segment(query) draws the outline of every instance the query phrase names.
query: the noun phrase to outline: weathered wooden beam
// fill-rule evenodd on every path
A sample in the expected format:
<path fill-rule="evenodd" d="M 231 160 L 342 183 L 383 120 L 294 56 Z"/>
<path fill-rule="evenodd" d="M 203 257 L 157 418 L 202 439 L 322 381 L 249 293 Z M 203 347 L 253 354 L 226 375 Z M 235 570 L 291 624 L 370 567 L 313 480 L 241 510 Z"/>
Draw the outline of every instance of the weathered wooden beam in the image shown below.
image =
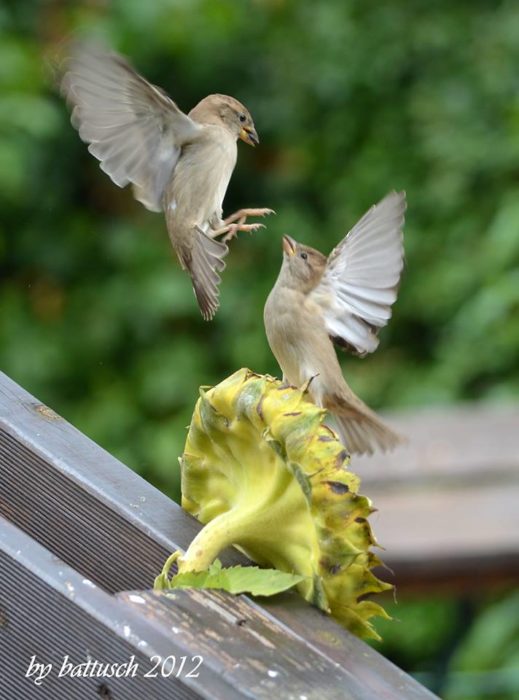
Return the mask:
<path fill-rule="evenodd" d="M 519 415 L 519 405 L 492 406 L 477 405 L 472 407 L 458 407 L 393 414 L 390 422 L 408 438 L 410 444 L 389 454 L 352 459 L 352 468 L 362 477 L 362 492 L 371 498 L 378 511 L 371 520 L 385 550 L 383 559 L 395 571 L 395 580 L 401 591 L 405 589 L 421 592 L 431 589 L 461 590 L 465 593 L 480 591 L 482 587 L 509 585 L 519 581 Z"/>
<path fill-rule="evenodd" d="M 141 615 L 67 565 L 25 533 L 0 517 L 0 594 L 1 598 L 0 655 L 2 670 L 0 677 L 0 698 L 46 698 L 70 700 L 88 698 L 151 700 L 162 698 L 195 699 L 206 696 L 204 687 L 214 687 L 214 697 L 243 698 L 242 693 L 208 665 L 199 678 L 183 677 L 176 682 L 159 675 L 152 679 L 145 675 L 152 667 L 151 656 L 164 654 L 190 655 L 182 636 L 167 634 L 153 626 Z M 89 661 L 101 664 L 129 664 L 128 675 L 116 678 L 99 675 L 105 669 L 84 668 L 81 675 L 72 676 L 71 665 L 76 667 Z"/>
<path fill-rule="evenodd" d="M 354 462 L 365 482 L 372 482 L 385 487 L 395 487 L 396 483 L 428 484 L 431 478 L 450 484 L 472 483 L 478 478 L 496 480 L 506 479 L 519 472 L 519 406 L 516 402 L 502 405 L 482 404 L 473 404 L 465 406 L 446 406 L 441 408 L 398 411 L 388 416 L 389 422 L 408 440 L 408 444 L 386 454 L 377 453 L 368 457 L 355 457 Z"/>
<path fill-rule="evenodd" d="M 258 605 L 251 606 L 247 598 L 211 591 L 176 591 L 172 596 L 145 591 L 124 592 L 113 597 L 81 575 L 4 518 L 0 518 L 0 582 L 2 597 L 0 652 L 5 661 L 0 684 L 2 697 L 47 698 L 83 698 L 100 696 L 106 698 L 220 698 L 227 700 L 238 698 L 306 697 L 310 700 L 334 700 L 338 697 L 372 699 L 374 678 L 387 697 L 434 697 L 418 692 L 401 673 L 399 689 L 413 691 L 410 695 L 389 694 L 380 667 L 373 668 L 358 654 L 359 667 L 348 668 L 309 645 L 306 639 L 278 622 Z M 122 666 L 121 678 L 113 677 L 106 666 Z M 351 647 L 362 646 L 356 639 Z"/>
<path fill-rule="evenodd" d="M 90 653 L 113 663 L 136 647 L 127 636 L 140 619 L 137 648 L 148 657 L 153 653 L 192 656 L 204 649 L 207 674 L 194 686 L 181 679 L 168 679 L 168 697 L 191 697 L 194 692 L 205 698 L 262 697 L 326 698 L 339 697 L 366 700 L 376 697 L 424 700 L 435 696 L 370 648 L 293 593 L 261 605 L 245 596 L 233 597 L 218 593 L 175 592 L 175 599 L 165 600 L 143 590 L 150 587 L 166 556 L 176 548 L 186 548 L 201 526 L 174 503 L 8 379 L 0 375 L 0 512 L 4 517 L 3 559 L 0 568 L 1 588 L 11 592 L 4 610 L 8 635 L 0 635 L 2 657 L 17 648 L 18 670 L 37 652 L 34 639 L 41 637 L 41 654 L 56 642 L 56 661 L 71 648 L 80 662 Z M 162 681 L 147 679 L 146 692 L 136 686 L 112 697 L 153 698 L 163 691 Z M 91 697 L 58 683 L 47 697 L 60 698 Z M 244 559 L 232 549 L 221 558 L 227 564 Z M 99 693 L 111 693 L 109 680 L 105 686 L 96 686 Z M 120 593 L 116 598 L 107 594 L 135 588 L 139 593 Z M 92 595 L 85 578 L 98 587 Z M 18 673 L 9 681 L 16 687 Z M 114 603 L 112 620 L 109 604 Z"/>

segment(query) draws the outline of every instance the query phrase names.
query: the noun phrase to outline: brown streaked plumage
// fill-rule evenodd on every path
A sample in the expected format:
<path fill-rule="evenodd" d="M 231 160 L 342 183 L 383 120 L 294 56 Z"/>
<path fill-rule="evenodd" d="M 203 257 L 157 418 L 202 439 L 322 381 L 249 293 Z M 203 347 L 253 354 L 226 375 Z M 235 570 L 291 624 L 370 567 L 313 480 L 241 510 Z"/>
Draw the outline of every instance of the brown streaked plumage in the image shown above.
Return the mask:
<path fill-rule="evenodd" d="M 376 447 L 386 450 L 396 446 L 402 439 L 389 428 L 357 397 L 344 380 L 333 344 L 335 342 L 361 356 L 374 351 L 378 344 L 377 332 L 389 321 L 403 266 L 403 229 L 406 194 L 393 192 L 368 211 L 327 258 L 317 250 L 300 244 L 286 235 L 283 240 L 283 262 L 277 281 L 266 302 L 264 318 L 268 341 L 288 383 L 300 387 L 309 382 L 308 392 L 316 404 L 329 410 L 334 417 L 342 439 L 350 452 L 371 454 Z"/>
<path fill-rule="evenodd" d="M 100 166 L 119 187 L 132 183 L 135 197 L 150 211 L 164 211 L 170 239 L 182 266 L 190 274 L 195 294 L 204 319 L 212 319 L 218 307 L 218 286 L 228 250 L 226 243 L 239 230 L 256 230 L 261 224 L 245 224 L 247 216 L 271 214 L 270 209 L 244 209 L 223 220 L 222 204 L 237 158 L 237 139 L 256 145 L 259 141 L 251 115 L 239 101 L 230 96 L 215 94 L 204 98 L 187 114 L 183 113 L 164 91 L 148 82 L 135 71 L 123 57 L 94 44 L 83 43 L 76 46 L 68 61 L 61 88 L 72 109 L 72 122 L 92 153 L 100 162 Z"/>

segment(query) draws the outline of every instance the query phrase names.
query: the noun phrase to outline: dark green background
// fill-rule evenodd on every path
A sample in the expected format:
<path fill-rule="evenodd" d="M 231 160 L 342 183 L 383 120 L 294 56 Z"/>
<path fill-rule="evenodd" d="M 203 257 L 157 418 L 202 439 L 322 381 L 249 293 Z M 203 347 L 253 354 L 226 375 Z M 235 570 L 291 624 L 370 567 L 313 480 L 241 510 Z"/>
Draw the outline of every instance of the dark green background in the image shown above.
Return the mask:
<path fill-rule="evenodd" d="M 199 385 L 215 383 L 243 365 L 260 372 L 279 373 L 264 336 L 262 307 L 279 269 L 283 232 L 328 252 L 365 210 L 392 189 L 406 189 L 409 203 L 405 232 L 407 264 L 395 313 L 376 354 L 364 360 L 344 358 L 344 371 L 353 388 L 373 407 L 425 406 L 472 400 L 508 401 L 519 393 L 519 3 L 472 0 L 323 1 L 297 0 L 127 0 L 81 3 L 20 1 L 0 5 L 0 365 L 9 375 L 159 487 L 175 496 L 178 488 L 177 462 Z M 279 212 L 264 231 L 234 241 L 221 287 L 222 308 L 211 325 L 200 320 L 189 281 L 175 261 L 161 216 L 149 213 L 105 176 L 71 127 L 65 106 L 52 87 L 52 66 L 62 41 L 74 30 L 97 34 L 128 55 L 147 78 L 164 87 L 186 111 L 209 92 L 229 92 L 251 109 L 262 141 L 255 151 L 240 143 L 238 164 L 225 201 L 226 213 L 242 206 L 269 206 Z M 402 622 L 384 626 L 385 651 L 406 668 L 433 674 L 420 679 L 435 684 L 444 665 L 449 671 L 442 693 L 449 699 L 513 698 L 518 691 L 519 632 L 519 600 L 512 597 L 476 603 L 482 610 L 474 625 L 453 642 L 461 607 L 454 600 L 402 601 L 396 613 Z M 465 672 L 490 670 L 504 666 L 509 670 L 475 678 Z M 453 660 L 442 658 L 450 640 L 455 651 Z"/>

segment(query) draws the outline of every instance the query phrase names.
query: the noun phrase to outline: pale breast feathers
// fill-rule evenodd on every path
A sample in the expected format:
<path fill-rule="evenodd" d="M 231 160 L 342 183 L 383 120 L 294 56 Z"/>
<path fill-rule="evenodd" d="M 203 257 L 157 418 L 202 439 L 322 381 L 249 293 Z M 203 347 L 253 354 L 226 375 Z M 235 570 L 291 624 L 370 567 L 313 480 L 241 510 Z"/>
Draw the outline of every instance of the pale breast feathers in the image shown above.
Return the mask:
<path fill-rule="evenodd" d="M 237 148 L 236 141 L 226 130 L 213 126 L 205 126 L 206 134 L 182 150 L 182 155 L 169 186 L 168 198 L 174 210 L 169 213 L 183 218 L 188 211 L 191 224 L 196 225 L 205 230 L 212 224 L 220 225 L 224 197 L 237 160 Z M 215 135 L 214 130 L 221 132 Z"/>

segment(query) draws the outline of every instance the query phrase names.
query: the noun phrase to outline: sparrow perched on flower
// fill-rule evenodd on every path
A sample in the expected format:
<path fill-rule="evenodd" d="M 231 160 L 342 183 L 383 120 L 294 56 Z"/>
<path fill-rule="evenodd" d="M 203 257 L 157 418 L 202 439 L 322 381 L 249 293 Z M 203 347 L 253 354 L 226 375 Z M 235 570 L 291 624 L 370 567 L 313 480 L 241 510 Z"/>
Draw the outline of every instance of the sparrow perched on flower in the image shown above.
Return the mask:
<path fill-rule="evenodd" d="M 119 187 L 132 183 L 135 197 L 150 211 L 164 211 L 169 235 L 182 267 L 189 272 L 196 297 L 204 319 L 212 319 L 218 307 L 218 286 L 228 248 L 225 242 L 240 230 L 253 231 L 263 225 L 246 223 L 247 216 L 262 216 L 273 211 L 269 209 L 243 209 L 223 220 L 222 204 L 237 158 L 237 139 L 254 146 L 260 142 L 250 113 L 237 99 L 221 94 L 210 95 L 202 100 L 187 114 L 181 111 L 163 90 L 146 81 L 119 55 L 92 44 L 80 44 L 72 53 L 60 88 L 73 109 L 72 122 L 90 151 L 100 162 L 100 166 Z M 223 242 L 215 239 L 223 235 Z"/>
<path fill-rule="evenodd" d="M 327 258 L 317 250 L 300 244 L 288 236 L 283 237 L 283 261 L 277 281 L 266 302 L 264 318 L 268 342 L 283 372 L 284 380 L 292 385 L 301 386 L 308 382 L 308 391 L 316 404 L 329 410 L 334 417 L 342 440 L 351 452 L 371 454 L 376 446 L 384 450 L 392 448 L 402 439 L 389 428 L 357 397 L 344 380 L 334 347 L 334 343 L 360 356 L 373 352 L 378 346 L 378 330 L 386 325 L 391 315 L 391 306 L 395 302 L 404 259 L 402 230 L 406 205 L 404 192 L 392 192 L 367 212 Z"/>

